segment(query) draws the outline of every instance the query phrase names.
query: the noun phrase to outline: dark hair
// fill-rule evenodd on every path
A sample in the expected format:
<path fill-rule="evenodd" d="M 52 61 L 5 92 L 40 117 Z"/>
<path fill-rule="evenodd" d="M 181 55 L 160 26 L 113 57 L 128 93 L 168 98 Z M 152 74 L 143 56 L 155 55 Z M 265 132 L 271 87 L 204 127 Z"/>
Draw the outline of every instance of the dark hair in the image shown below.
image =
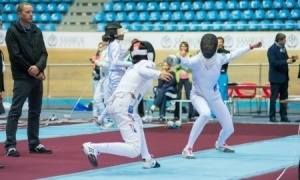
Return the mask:
<path fill-rule="evenodd" d="M 222 40 L 223 44 L 224 42 L 224 38 L 220 36 L 216 38 L 219 40 L 219 39 Z"/>
<path fill-rule="evenodd" d="M 278 33 L 275 38 L 275 41 L 278 42 L 286 38 L 286 35 L 282 33 Z"/>

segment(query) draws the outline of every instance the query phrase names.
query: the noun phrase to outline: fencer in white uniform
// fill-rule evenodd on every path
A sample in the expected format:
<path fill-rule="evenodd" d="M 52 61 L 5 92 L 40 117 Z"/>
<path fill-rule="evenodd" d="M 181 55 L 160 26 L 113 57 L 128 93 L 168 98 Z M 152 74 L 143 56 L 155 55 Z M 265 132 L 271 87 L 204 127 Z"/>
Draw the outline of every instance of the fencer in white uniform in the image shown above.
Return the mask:
<path fill-rule="evenodd" d="M 116 23 L 111 23 L 106 26 L 106 35 L 104 36 L 108 37 L 107 42 L 108 40 L 108 48 L 109 68 L 109 72 L 108 76 L 109 82 L 109 90 L 107 95 L 106 96 L 110 97 L 113 93 L 117 87 L 127 68 L 133 64 L 130 62 L 125 62 L 124 59 L 129 53 L 129 51 L 127 50 L 123 50 L 120 44 L 120 41 L 124 39 L 124 35 L 128 30 L 124 29 L 120 24 Z M 106 109 L 104 109 L 98 119 L 99 123 L 103 122 L 105 118 L 107 115 Z"/>
<path fill-rule="evenodd" d="M 261 43 L 251 45 L 235 50 L 228 54 L 224 54 L 216 53 L 218 40 L 216 36 L 212 34 L 205 34 L 202 38 L 200 44 L 201 52 L 190 58 L 185 58 L 181 57 L 173 61 L 173 58 L 167 58 L 168 63 L 173 66 L 177 64 L 176 60 L 180 65 L 192 69 L 193 85 L 191 92 L 191 100 L 193 105 L 200 115 L 195 122 L 190 133 L 187 145 L 184 148 L 182 152 L 183 157 L 189 159 L 194 159 L 195 157 L 192 150 L 196 140 L 209 120 L 211 115 L 211 110 L 216 116 L 222 127 L 217 140 L 215 143 L 215 148 L 225 152 L 235 152 L 232 148 L 226 144 L 226 141 L 234 131 L 234 128 L 231 115 L 228 109 L 222 99 L 218 88 L 218 78 L 219 78 L 222 65 L 228 63 L 250 51 L 251 49 L 260 47 Z"/>
<path fill-rule="evenodd" d="M 106 107 L 109 116 L 114 119 L 119 129 L 124 142 L 96 143 L 87 142 L 83 144 L 83 149 L 92 165 L 97 166 L 98 165 L 97 156 L 103 153 L 111 154 L 133 158 L 141 155 L 142 159 L 142 168 L 155 168 L 160 166 L 152 157 L 148 151 L 148 149 L 144 133 L 142 120 L 137 111 L 138 104 L 147 91 L 152 88 L 153 80 L 160 78 L 169 81 L 173 76 L 168 72 L 163 72 L 155 70 L 154 58 L 155 58 L 154 50 L 151 44 L 145 41 L 139 41 L 132 44 L 130 49 L 133 65 L 129 67 L 112 96 L 110 97 Z"/>
<path fill-rule="evenodd" d="M 96 61 L 95 64 L 97 66 L 100 68 L 100 79 L 95 89 L 95 92 L 93 98 L 94 103 L 94 107 L 101 113 L 105 109 L 105 105 L 109 97 L 108 96 L 109 93 L 108 93 L 109 79 L 108 81 L 109 66 L 108 49 L 106 45 L 102 45 L 104 46 L 102 52 L 101 51 L 100 61 Z"/>

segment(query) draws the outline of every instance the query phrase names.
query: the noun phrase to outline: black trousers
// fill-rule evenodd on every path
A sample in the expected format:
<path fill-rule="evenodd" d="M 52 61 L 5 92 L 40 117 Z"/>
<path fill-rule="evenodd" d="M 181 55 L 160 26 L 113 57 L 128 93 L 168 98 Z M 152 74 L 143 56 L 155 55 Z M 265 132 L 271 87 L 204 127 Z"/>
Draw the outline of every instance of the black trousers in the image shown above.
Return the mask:
<path fill-rule="evenodd" d="M 42 106 L 43 88 L 43 82 L 32 78 L 28 79 L 19 79 L 14 81 L 12 104 L 8 114 L 6 129 L 6 135 L 5 148 L 14 147 L 17 145 L 16 138 L 16 134 L 18 126 L 18 121 L 22 113 L 22 108 L 27 98 L 28 98 L 28 124 L 27 133 L 29 146 L 35 146 L 40 144 L 39 137 L 39 127 L 40 115 Z"/>
<path fill-rule="evenodd" d="M 189 100 L 190 98 L 190 93 L 192 86 L 191 81 L 190 83 L 189 79 L 180 79 L 178 83 L 178 95 L 177 99 L 180 100 L 182 97 L 182 89 L 184 86 L 185 90 L 185 94 L 187 99 Z M 189 110 L 188 115 L 189 117 L 187 118 L 192 118 L 194 115 L 194 109 L 192 103 L 189 103 L 189 106 L 188 110 Z M 178 101 L 175 105 L 174 117 L 176 117 L 180 118 L 179 111 L 179 104 Z"/>
<path fill-rule="evenodd" d="M 174 90 L 173 90 L 163 87 L 164 88 L 157 89 L 157 92 L 155 97 L 154 102 L 153 104 L 158 107 L 159 107 L 160 111 L 159 112 L 159 116 L 161 117 L 165 117 L 166 115 L 166 106 L 167 100 L 168 100 L 172 99 L 168 97 L 165 95 L 167 92 L 175 93 Z"/>
<path fill-rule="evenodd" d="M 271 92 L 270 103 L 269 116 L 270 118 L 276 116 L 276 100 L 278 99 L 278 95 L 280 100 L 284 100 L 288 98 L 288 81 L 283 82 L 285 83 L 271 83 Z M 285 103 L 280 103 L 280 116 L 284 118 L 285 117 L 287 116 L 287 104 Z"/>

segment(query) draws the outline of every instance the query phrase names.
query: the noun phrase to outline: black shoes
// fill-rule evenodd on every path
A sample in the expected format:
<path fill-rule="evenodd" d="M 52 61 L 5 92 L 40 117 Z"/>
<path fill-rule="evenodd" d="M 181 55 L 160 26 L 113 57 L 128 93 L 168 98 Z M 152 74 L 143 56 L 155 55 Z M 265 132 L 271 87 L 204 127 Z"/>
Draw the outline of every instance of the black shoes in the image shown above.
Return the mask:
<path fill-rule="evenodd" d="M 17 151 L 15 147 L 11 147 L 7 149 L 6 152 L 6 156 L 15 157 L 19 157 L 20 155 L 18 151 Z"/>
<path fill-rule="evenodd" d="M 268 121 L 273 122 L 278 122 L 275 117 L 270 117 L 270 120 Z"/>
<path fill-rule="evenodd" d="M 292 122 L 286 117 L 281 117 L 281 122 Z"/>
<path fill-rule="evenodd" d="M 43 146 L 45 145 L 40 144 L 34 147 L 29 147 L 29 152 L 31 153 L 46 154 L 52 154 L 52 150 L 47 149 Z"/>
<path fill-rule="evenodd" d="M 3 169 L 4 167 L 4 165 L 2 164 L 0 164 L 0 169 Z"/>

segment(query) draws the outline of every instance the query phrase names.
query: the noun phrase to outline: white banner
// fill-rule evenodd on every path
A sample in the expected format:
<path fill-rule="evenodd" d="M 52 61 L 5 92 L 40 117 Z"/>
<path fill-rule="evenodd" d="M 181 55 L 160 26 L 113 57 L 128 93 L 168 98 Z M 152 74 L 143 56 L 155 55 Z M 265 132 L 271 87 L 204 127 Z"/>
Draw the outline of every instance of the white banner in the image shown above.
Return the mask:
<path fill-rule="evenodd" d="M 191 50 L 198 50 L 200 46 L 200 42 L 202 35 L 209 32 L 129 32 L 125 34 L 125 38 L 122 42 L 123 48 L 128 48 L 132 39 L 136 38 L 142 40 L 148 41 L 153 44 L 156 50 L 175 50 L 179 49 L 180 42 L 185 41 L 189 43 Z M 98 45 L 102 38 L 103 32 L 43 32 L 44 38 L 45 43 L 47 48 L 71 48 L 92 49 L 96 49 Z M 225 40 L 225 45 L 226 49 L 231 50 L 239 48 L 256 42 L 261 41 L 263 45 L 261 50 L 267 50 L 274 42 L 275 37 L 278 32 L 211 32 L 218 36 L 222 36 Z M 287 38 L 286 47 L 287 49 L 296 50 L 300 50 L 299 38 L 300 40 L 300 33 L 296 31 L 289 31 L 285 32 L 280 32 L 286 34 Z M 5 46 L 5 37 L 6 31 L 0 31 L 0 46 Z"/>

